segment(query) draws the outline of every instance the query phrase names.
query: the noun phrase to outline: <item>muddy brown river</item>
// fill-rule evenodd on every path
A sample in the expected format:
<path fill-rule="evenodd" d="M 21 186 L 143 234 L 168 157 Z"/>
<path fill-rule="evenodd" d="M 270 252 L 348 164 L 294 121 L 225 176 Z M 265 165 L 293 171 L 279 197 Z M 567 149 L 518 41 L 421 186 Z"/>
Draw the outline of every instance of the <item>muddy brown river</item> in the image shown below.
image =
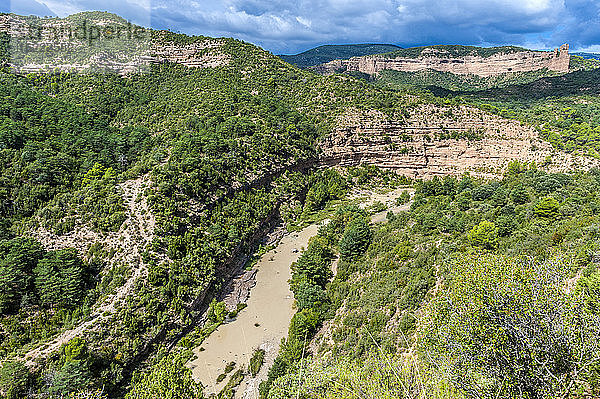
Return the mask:
<path fill-rule="evenodd" d="M 194 351 L 196 358 L 188 363 L 195 379 L 203 384 L 205 395 L 219 392 L 226 384 L 233 371 L 220 383 L 216 382 L 218 376 L 222 373 L 229 362 L 236 362 L 235 370 L 243 366 L 246 370 L 254 350 L 258 348 L 265 350 L 265 357 L 263 367 L 255 378 L 246 377 L 236 391 L 235 398 L 258 398 L 258 384 L 265 379 L 268 371 L 278 353 L 280 340 L 287 336 L 290 321 L 295 311 L 293 307 L 294 298 L 287 281 L 291 278 L 290 265 L 298 260 L 303 248 L 307 248 L 309 239 L 317 234 L 319 224 L 313 224 L 298 232 L 288 234 L 282 238 L 276 248 L 265 253 L 257 263 L 256 285 L 252 289 L 245 309 L 241 311 L 235 319 L 221 325 Z M 375 223 L 384 222 L 390 209 L 395 212 L 408 209 L 408 205 L 396 206 L 395 201 L 403 189 L 398 189 L 384 194 L 368 193 L 362 206 L 367 206 L 377 201 L 385 203 L 388 209 L 372 216 L 371 221 Z"/>
<path fill-rule="evenodd" d="M 198 347 L 193 351 L 197 358 L 188 364 L 192 371 L 195 379 L 201 382 L 205 388 L 205 394 L 217 393 L 226 385 L 228 377 L 218 385 L 215 380 L 224 371 L 227 364 L 232 361 L 236 362 L 236 369 L 242 365 L 247 366 L 254 350 L 260 348 L 265 350 L 265 363 L 270 364 L 269 360 L 276 357 L 281 339 L 287 336 L 290 321 L 294 313 L 293 304 L 293 295 L 289 288 L 288 281 L 291 277 L 290 265 L 298 260 L 302 248 L 307 248 L 309 238 L 317 234 L 318 225 L 312 225 L 300 231 L 284 236 L 276 248 L 265 253 L 256 265 L 257 270 L 256 283 L 247 302 L 247 307 L 240 312 L 237 318 L 218 327 L 202 344 L 203 352 Z M 247 388 L 256 391 L 252 380 L 238 388 L 238 398 Z M 264 365 L 256 380 L 263 374 L 267 375 Z"/>

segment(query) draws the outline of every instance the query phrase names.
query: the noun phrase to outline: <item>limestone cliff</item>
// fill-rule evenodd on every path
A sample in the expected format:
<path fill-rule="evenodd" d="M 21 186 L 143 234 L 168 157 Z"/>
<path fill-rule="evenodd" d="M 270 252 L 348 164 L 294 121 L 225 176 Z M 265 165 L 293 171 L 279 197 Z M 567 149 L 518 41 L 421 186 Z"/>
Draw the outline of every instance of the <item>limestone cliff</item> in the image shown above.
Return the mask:
<path fill-rule="evenodd" d="M 415 72 L 429 69 L 444 72 L 463 75 L 471 74 L 483 77 L 488 77 L 513 72 L 528 72 L 543 69 L 565 73 L 569 72 L 570 57 L 568 43 L 551 52 L 533 51 L 525 50 L 521 51 L 499 52 L 486 57 L 475 53 L 462 56 L 457 56 L 442 48 L 433 47 L 423 49 L 417 57 L 409 57 L 395 56 L 393 52 L 388 55 L 379 55 L 356 57 L 346 60 L 335 60 L 313 68 L 318 72 L 326 74 L 348 71 L 355 71 L 373 75 L 384 70 L 393 70 L 407 72 Z"/>
<path fill-rule="evenodd" d="M 49 19 L 16 16 L 11 14 L 0 15 L 0 31 L 9 35 L 7 63 L 20 74 L 57 71 L 70 71 L 74 72 L 107 70 L 124 75 L 142 71 L 152 64 L 168 62 L 178 63 L 189 67 L 202 68 L 218 67 L 229 63 L 229 56 L 221 50 L 227 39 L 216 39 L 205 37 L 196 37 L 175 43 L 173 40 L 174 34 L 162 31 L 155 31 L 136 26 L 107 12 L 105 17 L 96 15 L 89 17 L 83 15 L 79 18 Z"/>
<path fill-rule="evenodd" d="M 339 117 L 337 128 L 321 142 L 321 163 L 325 166 L 352 166 L 366 163 L 389 169 L 412 178 L 428 178 L 445 175 L 459 175 L 467 172 L 480 177 L 496 177 L 502 174 L 508 162 L 515 159 L 525 162 L 533 162 L 549 171 L 587 170 L 591 167 L 600 165 L 598 160 L 573 155 L 558 151 L 540 138 L 536 130 L 517 121 L 507 120 L 467 106 L 449 107 L 430 105 L 421 105 L 411 110 L 404 118 L 393 120 L 376 111 L 363 112 L 351 110 Z"/>

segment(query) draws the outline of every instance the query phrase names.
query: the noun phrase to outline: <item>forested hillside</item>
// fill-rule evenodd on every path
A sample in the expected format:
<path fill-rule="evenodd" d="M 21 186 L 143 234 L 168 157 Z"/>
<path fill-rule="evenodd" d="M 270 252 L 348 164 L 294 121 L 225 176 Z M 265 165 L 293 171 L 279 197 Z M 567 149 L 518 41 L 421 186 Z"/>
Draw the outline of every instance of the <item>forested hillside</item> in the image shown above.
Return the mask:
<path fill-rule="evenodd" d="M 586 60 L 577 56 L 572 56 L 571 65 L 573 72 L 565 74 L 544 70 L 532 72 L 504 74 L 493 77 L 483 78 L 471 75 L 458 75 L 430 70 L 412 73 L 396 71 L 383 71 L 372 83 L 377 86 L 400 90 L 412 89 L 430 93 L 455 103 L 463 103 L 477 106 L 506 118 L 517 119 L 537 127 L 542 137 L 558 149 L 571 153 L 579 153 L 598 158 L 599 146 L 597 142 L 598 120 L 598 81 L 600 74 L 600 64 L 595 60 Z"/>
<path fill-rule="evenodd" d="M 490 57 L 496 54 L 503 53 L 514 53 L 528 50 L 521 47 L 513 46 L 489 47 L 466 46 L 462 45 L 436 45 L 432 46 L 423 46 L 395 50 L 385 55 L 392 58 L 397 57 L 415 58 L 421 56 L 424 51 L 428 51 L 435 50 L 440 55 L 444 57 L 461 57 L 469 55 L 484 57 Z"/>
<path fill-rule="evenodd" d="M 519 119 L 537 126 L 543 138 L 553 144 L 556 148 L 569 152 L 577 152 L 598 157 L 600 149 L 599 139 L 600 127 L 598 118 L 600 69 L 593 69 L 588 71 L 579 71 L 560 76 L 543 78 L 527 84 L 515 85 L 470 93 L 459 92 L 450 94 L 466 102 L 475 104 L 505 117 Z"/>
<path fill-rule="evenodd" d="M 481 90 L 495 88 L 499 88 L 517 84 L 530 83 L 545 77 L 561 75 L 559 73 L 543 69 L 538 71 L 528 72 L 518 72 L 501 74 L 493 77 L 481 77 L 474 75 L 458 75 L 447 72 L 428 70 L 416 72 L 408 72 L 388 70 L 382 71 L 374 80 L 374 84 L 391 88 L 422 88 L 437 87 L 449 90 L 462 91 Z"/>
<path fill-rule="evenodd" d="M 314 48 L 295 55 L 278 55 L 281 59 L 289 63 L 297 66 L 303 68 L 314 66 L 337 59 L 347 59 L 352 57 L 356 57 L 368 55 L 385 53 L 399 49 L 401 48 L 395 45 L 383 44 L 353 44 L 349 45 L 325 45 Z"/>
<path fill-rule="evenodd" d="M 388 223 L 368 226 L 365 212 L 355 208 L 341 208 L 309 246 L 298 263 L 291 283 L 300 309 L 291 322 L 289 336 L 261 392 L 270 398 L 309 397 L 321 398 L 364 397 L 490 398 L 497 397 L 542 398 L 597 396 L 600 388 L 597 381 L 599 328 L 597 308 L 598 268 L 597 212 L 600 184 L 598 171 L 568 175 L 546 173 L 514 161 L 501 180 L 479 181 L 466 176 L 458 179 L 449 177 L 418 183 L 408 211 L 388 214 Z M 335 277 L 325 286 L 319 281 L 330 272 L 330 259 L 339 256 Z M 316 337 L 308 348 L 305 337 Z M 405 203 L 411 197 L 407 195 L 398 202 Z"/>
<path fill-rule="evenodd" d="M 174 348 L 186 334 L 192 334 L 179 345 L 190 346 L 224 319 L 209 320 L 202 329 L 207 305 L 276 219 L 280 203 L 303 199 L 311 180 L 307 174 L 317 158 L 317 140 L 329 129 L 338 113 L 350 106 L 392 113 L 416 101 L 403 94 L 384 91 L 340 77 L 324 78 L 296 69 L 255 46 L 227 38 L 220 50 L 231 61 L 221 68 L 189 68 L 174 64 L 155 65 L 151 72 L 134 75 L 63 73 L 19 76 L 4 68 L 0 73 L 2 100 L 2 230 L 3 248 L 1 278 L 2 331 L 0 349 L 4 359 L 0 390 L 17 398 L 27 391 L 56 396 L 102 388 L 111 398 L 126 394 L 134 371 L 153 363 L 157 353 Z M 207 39 L 164 33 L 162 38 L 182 46 Z M 145 218 L 141 230 L 130 225 Z"/>
<path fill-rule="evenodd" d="M 594 291 L 598 184 L 597 172 L 552 175 L 515 161 L 502 181 L 483 182 L 464 176 L 416 182 L 367 166 L 338 170 L 321 168 L 321 140 L 335 130 L 349 110 L 382 115 L 402 125 L 412 110 L 423 104 L 446 104 L 443 112 L 432 106 L 431 120 L 454 117 L 450 108 L 470 99 L 453 100 L 417 89 L 392 90 L 343 75 L 322 76 L 294 67 L 260 48 L 242 41 L 153 32 L 153 38 L 176 48 L 199 48 L 199 54 L 220 62 L 191 67 L 168 61 L 153 62 L 144 73 L 79 73 L 15 74 L 4 54 L 0 75 L 0 300 L 0 394 L 8 398 L 202 398 L 202 389 L 185 366 L 195 348 L 223 322 L 233 320 L 244 305 L 228 310 L 220 298 L 226 284 L 262 250 L 261 241 L 276 225 L 293 230 L 319 219 L 330 219 L 292 267 L 291 289 L 295 293 L 297 314 L 260 394 L 271 397 L 341 397 L 340 384 L 358 390 L 378 389 L 372 396 L 407 397 L 413 386 L 459 397 L 476 392 L 517 395 L 515 386 L 526 380 L 529 398 L 547 397 L 573 385 L 584 394 L 597 394 L 595 359 L 585 364 L 578 360 L 596 350 Z M 510 372 L 489 368 L 503 356 L 519 357 L 526 340 L 498 349 L 497 358 L 477 351 L 482 343 L 494 353 L 499 341 L 487 341 L 466 325 L 482 317 L 477 311 L 520 310 L 529 303 L 527 319 L 484 319 L 481 328 L 498 329 L 497 339 L 511 341 L 510 329 L 532 319 L 543 333 L 526 359 L 547 365 Z M 336 207 L 353 188 L 376 184 L 393 187 L 403 184 L 417 189 L 408 212 L 390 216 L 385 226 L 371 226 L 367 212 L 355 206 Z M 527 265 L 509 294 L 503 291 L 490 299 L 475 286 L 460 282 L 474 280 L 482 263 L 504 277 L 506 265 Z M 254 374 L 259 354 L 247 370 L 236 369 L 220 397 L 230 397 L 243 375 Z M 535 277 L 539 268 L 563 264 L 547 287 L 538 289 Z M 460 310 L 467 318 L 443 331 L 439 321 Z M 332 339 L 320 349 L 312 339 L 324 324 Z M 576 124 L 593 123 L 592 99 L 579 114 Z M 427 143 L 445 129 L 423 119 Z M 479 295 L 483 298 L 454 311 L 447 302 Z M 391 367 L 380 369 L 372 386 L 368 378 L 378 355 Z M 562 308 L 557 310 L 539 298 L 550 292 Z M 544 320 L 559 320 L 565 331 L 548 330 Z M 582 276 L 566 291 L 555 288 L 573 276 Z M 424 385 L 420 369 L 438 376 Z M 397 365 L 403 366 L 401 379 L 388 378 Z M 104 13 L 88 13 L 80 18 L 111 18 Z M 571 342 L 576 325 L 586 336 Z M 452 356 L 455 342 L 460 342 L 459 358 Z M 406 353 L 415 359 L 411 367 L 403 360 Z M 330 265 L 337 256 L 339 260 L 335 276 Z M 398 201 L 408 205 L 408 190 Z M 484 275 L 482 285 L 496 288 Z M 453 47 L 452 51 L 484 51 Z M 303 378 L 309 366 L 312 380 Z"/>

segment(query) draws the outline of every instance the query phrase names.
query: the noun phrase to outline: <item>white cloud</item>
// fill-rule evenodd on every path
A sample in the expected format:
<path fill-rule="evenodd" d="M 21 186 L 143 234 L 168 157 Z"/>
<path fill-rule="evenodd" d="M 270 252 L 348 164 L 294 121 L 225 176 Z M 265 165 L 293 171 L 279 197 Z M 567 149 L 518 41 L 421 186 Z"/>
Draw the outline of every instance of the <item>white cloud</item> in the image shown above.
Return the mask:
<path fill-rule="evenodd" d="M 296 19 L 298 22 L 308 28 L 311 28 L 312 22 L 308 19 L 298 16 L 297 15 Z"/>
<path fill-rule="evenodd" d="M 599 53 L 600 55 L 600 45 L 591 45 L 593 46 L 589 46 L 575 49 L 575 51 L 591 53 Z"/>
<path fill-rule="evenodd" d="M 58 16 L 62 18 L 72 14 L 80 12 L 84 10 L 84 9 L 74 4 L 69 1 L 53 0 L 45 0 L 44 2 L 46 6 L 54 12 Z"/>
<path fill-rule="evenodd" d="M 50 16 L 57 16 L 44 4 L 35 0 L 3 0 L 7 2 L 4 4 L 0 4 L 0 11 L 6 12 L 10 12 L 21 15 L 27 15 Z"/>
<path fill-rule="evenodd" d="M 549 8 L 550 6 L 550 1 L 548 0 L 528 0 L 524 1 L 518 2 L 523 5 L 525 10 L 527 10 L 531 12 L 540 12 L 545 10 Z"/>

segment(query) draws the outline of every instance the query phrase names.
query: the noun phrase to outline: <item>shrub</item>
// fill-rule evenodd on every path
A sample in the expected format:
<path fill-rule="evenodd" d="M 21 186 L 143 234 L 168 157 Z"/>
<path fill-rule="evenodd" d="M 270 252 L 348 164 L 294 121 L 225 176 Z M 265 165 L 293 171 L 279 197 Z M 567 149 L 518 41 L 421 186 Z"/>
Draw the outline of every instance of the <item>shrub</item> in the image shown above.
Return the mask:
<path fill-rule="evenodd" d="M 469 190 L 464 190 L 466 191 L 462 191 L 455 197 L 455 202 L 459 210 L 464 211 L 470 209 L 471 205 L 471 191 Z"/>
<path fill-rule="evenodd" d="M 24 397 L 28 386 L 29 374 L 29 370 L 23 363 L 15 361 L 4 361 L 0 370 L 0 389 L 4 394 L 7 399 L 16 399 Z"/>
<path fill-rule="evenodd" d="M 261 368 L 264 360 L 265 351 L 262 349 L 256 349 L 253 354 L 250 360 L 249 369 L 250 374 L 254 377 L 257 375 Z"/>
<path fill-rule="evenodd" d="M 298 309 L 299 310 L 310 308 L 317 306 L 325 301 L 327 297 L 325 291 L 321 287 L 317 285 L 312 283 L 306 279 L 302 279 L 296 286 L 294 292 L 294 297 L 295 297 Z"/>
<path fill-rule="evenodd" d="M 308 362 L 305 368 L 298 368 L 275 381 L 269 393 L 269 399 L 310 398 L 342 398 L 346 399 L 355 398 L 376 398 L 386 399 L 409 398 L 448 399 L 459 398 L 457 394 L 445 381 L 441 381 L 440 373 L 425 373 L 421 365 L 411 356 L 389 356 L 383 353 L 373 351 L 366 354 L 365 359 L 360 360 L 343 357 L 331 359 L 317 358 Z"/>
<path fill-rule="evenodd" d="M 79 337 L 74 337 L 76 338 L 71 339 L 67 344 L 62 347 L 63 357 L 64 362 L 69 362 L 77 360 L 85 360 L 87 356 L 87 347 L 86 343 L 84 339 Z"/>
<path fill-rule="evenodd" d="M 600 364 L 596 355 L 599 349 L 600 331 L 595 319 L 586 314 L 579 299 L 564 292 L 564 284 L 569 268 L 568 262 L 559 258 L 540 263 L 528 258 L 511 258 L 493 255 L 464 257 L 454 265 L 447 289 L 430 304 L 421 323 L 419 346 L 436 365 L 443 365 L 453 383 L 469 397 L 558 398 L 585 388 L 591 384 L 594 391 L 593 372 Z"/>
<path fill-rule="evenodd" d="M 80 391 L 91 387 L 92 379 L 92 375 L 87 362 L 78 360 L 67 362 L 57 371 L 49 388 L 49 393 L 56 395 L 65 395 L 69 393 Z"/>
<path fill-rule="evenodd" d="M 396 200 L 397 205 L 403 205 L 409 202 L 410 200 L 410 195 L 407 190 L 403 191 L 402 192 L 398 198 Z"/>
<path fill-rule="evenodd" d="M 292 265 L 293 276 L 292 279 L 292 291 L 297 292 L 297 285 L 303 280 L 318 286 L 324 287 L 333 274 L 330 268 L 330 265 L 333 254 L 326 241 L 323 237 L 316 236 L 311 239 L 307 249 L 300 257 L 297 262 Z"/>
<path fill-rule="evenodd" d="M 44 255 L 44 251 L 39 243 L 30 239 L 17 238 L 10 240 L 6 240 L 0 241 L 0 313 L 14 312 L 19 310 L 24 293 L 33 291 L 33 271 L 39 260 Z"/>
<path fill-rule="evenodd" d="M 223 321 L 227 315 L 227 311 L 226 306 L 224 302 L 218 302 L 214 298 L 209 306 L 208 315 L 207 317 L 214 323 Z"/>
<path fill-rule="evenodd" d="M 169 355 L 164 357 L 138 380 L 124 398 L 129 399 L 154 399 L 158 398 L 173 399 L 199 399 L 203 397 L 201 386 L 193 381 L 191 370 L 184 365 L 185 360 L 182 355 Z"/>
<path fill-rule="evenodd" d="M 472 199 L 476 201 L 482 201 L 492 197 L 493 196 L 495 192 L 495 188 L 493 186 L 489 185 L 480 185 L 472 190 Z"/>
<path fill-rule="evenodd" d="M 47 253 L 45 257 L 39 261 L 34 271 L 35 275 L 35 282 L 39 297 L 42 304 L 49 307 L 56 307 L 71 308 L 76 306 L 81 303 L 85 294 L 85 289 L 89 280 L 89 276 L 84 263 L 78 256 L 77 252 L 73 249 L 65 249 L 63 250 L 51 251 Z"/>
<path fill-rule="evenodd" d="M 535 205 L 534 210 L 535 216 L 548 219 L 556 219 L 559 215 L 559 208 L 560 206 L 557 200 L 550 196 L 547 196 L 542 199 Z"/>
<path fill-rule="evenodd" d="M 311 338 L 312 334 L 316 332 L 317 328 L 321 322 L 319 314 L 314 309 L 305 309 L 297 312 L 293 317 L 290 323 L 289 332 L 289 341 L 296 339 L 300 342 L 302 342 Z"/>
<path fill-rule="evenodd" d="M 488 221 L 484 220 L 476 226 L 474 226 L 468 234 L 467 237 L 469 241 L 472 245 L 481 247 L 482 248 L 492 250 L 496 248 L 498 243 L 498 230 L 493 222 Z"/>
<path fill-rule="evenodd" d="M 529 200 L 529 195 L 526 188 L 522 185 L 521 185 L 514 187 L 510 194 L 510 197 L 512 201 L 516 204 L 524 204 L 528 202 Z"/>
<path fill-rule="evenodd" d="M 495 223 L 498 231 L 498 235 L 502 237 L 509 236 L 518 226 L 513 216 L 500 216 Z"/>

